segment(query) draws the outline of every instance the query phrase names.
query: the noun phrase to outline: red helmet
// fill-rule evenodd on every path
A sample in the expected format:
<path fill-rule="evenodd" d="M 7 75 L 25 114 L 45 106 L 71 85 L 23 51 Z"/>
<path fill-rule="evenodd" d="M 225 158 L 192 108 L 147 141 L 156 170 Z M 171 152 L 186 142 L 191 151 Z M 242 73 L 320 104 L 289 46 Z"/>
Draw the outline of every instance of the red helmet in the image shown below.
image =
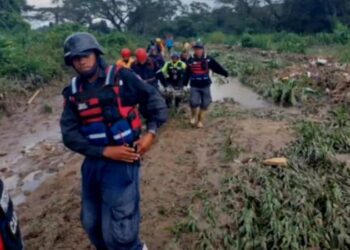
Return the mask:
<path fill-rule="evenodd" d="M 137 61 L 141 63 L 145 63 L 148 57 L 147 51 L 143 48 L 138 48 L 135 52 L 135 54 Z"/>
<path fill-rule="evenodd" d="M 121 51 L 121 56 L 124 58 L 130 58 L 132 53 L 130 49 L 126 48 L 123 48 Z"/>

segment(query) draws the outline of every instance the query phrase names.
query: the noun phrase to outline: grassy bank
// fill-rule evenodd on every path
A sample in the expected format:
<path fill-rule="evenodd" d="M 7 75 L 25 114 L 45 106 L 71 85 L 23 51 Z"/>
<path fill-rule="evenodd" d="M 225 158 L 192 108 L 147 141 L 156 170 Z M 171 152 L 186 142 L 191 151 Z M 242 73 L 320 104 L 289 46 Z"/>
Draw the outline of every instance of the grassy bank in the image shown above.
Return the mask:
<path fill-rule="evenodd" d="M 289 166 L 280 168 L 261 165 L 262 155 L 256 155 L 252 162 L 243 164 L 237 169 L 233 171 L 228 171 L 226 175 L 221 177 L 219 186 L 215 187 L 211 184 L 209 174 L 203 177 L 203 182 L 193 190 L 189 207 L 184 208 L 183 214 L 185 218 L 176 224 L 172 229 L 175 244 L 181 249 L 346 249 L 350 248 L 349 213 L 350 194 L 349 187 L 350 170 L 343 164 L 337 161 L 335 157 L 336 153 L 350 153 L 349 115 L 345 109 L 339 109 L 330 114 L 330 119 L 322 122 L 308 121 L 297 121 L 294 126 L 296 137 L 293 142 L 275 154 L 289 157 Z M 229 144 L 222 142 L 225 148 L 223 151 L 229 152 L 242 146 L 233 142 Z M 213 168 L 219 168 L 223 164 L 227 164 L 227 158 L 223 157 Z"/>

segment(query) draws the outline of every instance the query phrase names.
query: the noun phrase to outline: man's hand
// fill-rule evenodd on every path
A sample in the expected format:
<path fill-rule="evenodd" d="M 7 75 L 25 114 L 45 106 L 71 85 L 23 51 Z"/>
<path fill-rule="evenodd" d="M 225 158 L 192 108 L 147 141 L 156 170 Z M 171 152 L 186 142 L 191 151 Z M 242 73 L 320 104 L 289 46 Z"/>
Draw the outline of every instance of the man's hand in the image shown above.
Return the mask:
<path fill-rule="evenodd" d="M 141 156 L 143 155 L 148 151 L 149 151 L 154 141 L 155 137 L 155 135 L 151 133 L 148 133 L 141 137 L 141 139 L 136 142 L 135 141 L 135 145 L 137 149 L 137 154 L 138 152 Z"/>
<path fill-rule="evenodd" d="M 124 161 L 122 162 L 132 163 L 140 159 L 140 154 L 136 152 L 134 148 L 132 148 L 125 146 L 109 146 L 105 148 L 103 152 L 103 156 L 110 159 L 118 161 Z"/>

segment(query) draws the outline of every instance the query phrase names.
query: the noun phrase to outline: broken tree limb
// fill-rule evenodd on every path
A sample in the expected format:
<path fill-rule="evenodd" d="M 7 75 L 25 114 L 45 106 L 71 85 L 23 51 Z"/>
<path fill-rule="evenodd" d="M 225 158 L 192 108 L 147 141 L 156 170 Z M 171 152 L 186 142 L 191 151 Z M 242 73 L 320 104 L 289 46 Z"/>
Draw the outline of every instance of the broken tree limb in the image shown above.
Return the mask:
<path fill-rule="evenodd" d="M 285 167 L 289 166 L 288 165 L 288 160 L 286 158 L 282 157 L 283 158 L 275 158 L 267 159 L 263 161 L 263 165 L 268 166 Z"/>
<path fill-rule="evenodd" d="M 40 89 L 36 91 L 33 95 L 28 101 L 27 103 L 28 105 L 32 104 L 36 97 L 40 94 L 41 90 L 42 89 Z"/>

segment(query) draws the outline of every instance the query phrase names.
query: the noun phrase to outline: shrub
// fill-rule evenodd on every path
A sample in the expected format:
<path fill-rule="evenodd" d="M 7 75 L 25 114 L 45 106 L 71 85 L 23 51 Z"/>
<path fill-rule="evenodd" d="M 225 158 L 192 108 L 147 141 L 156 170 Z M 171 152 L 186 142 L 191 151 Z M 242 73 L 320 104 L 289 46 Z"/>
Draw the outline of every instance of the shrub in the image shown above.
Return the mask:
<path fill-rule="evenodd" d="M 216 32 L 215 32 L 208 34 L 205 40 L 210 43 L 219 44 L 223 44 L 227 42 L 228 38 L 229 37 L 222 32 L 218 31 Z"/>
<path fill-rule="evenodd" d="M 241 39 L 241 43 L 242 47 L 249 48 L 257 48 L 264 49 L 264 50 L 269 48 L 269 43 L 267 37 L 263 35 L 256 35 L 244 34 Z"/>
<path fill-rule="evenodd" d="M 284 36 L 283 37 L 281 41 L 277 44 L 277 51 L 280 53 L 284 52 L 291 53 L 300 53 L 304 54 L 306 52 L 307 44 L 305 37 L 302 37 L 295 34 L 289 33 Z"/>

